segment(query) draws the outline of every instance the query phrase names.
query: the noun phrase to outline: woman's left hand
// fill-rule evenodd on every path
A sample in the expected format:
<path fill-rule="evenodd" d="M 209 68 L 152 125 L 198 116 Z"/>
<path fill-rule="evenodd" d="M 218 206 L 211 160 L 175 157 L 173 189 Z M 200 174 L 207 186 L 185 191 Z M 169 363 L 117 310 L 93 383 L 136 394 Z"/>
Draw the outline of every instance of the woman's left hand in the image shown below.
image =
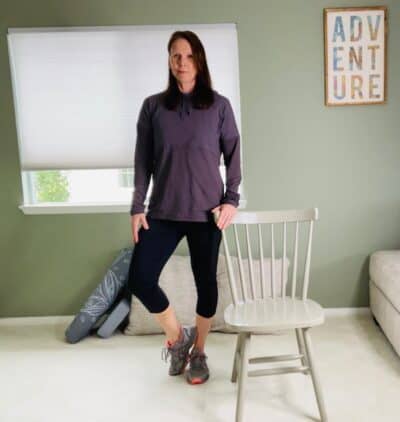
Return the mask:
<path fill-rule="evenodd" d="M 228 227 L 231 223 L 237 211 L 237 208 L 233 205 L 224 203 L 218 206 L 211 210 L 211 212 L 215 213 L 215 212 L 219 211 L 220 213 L 217 221 L 216 224 L 220 230 L 223 230 Z"/>

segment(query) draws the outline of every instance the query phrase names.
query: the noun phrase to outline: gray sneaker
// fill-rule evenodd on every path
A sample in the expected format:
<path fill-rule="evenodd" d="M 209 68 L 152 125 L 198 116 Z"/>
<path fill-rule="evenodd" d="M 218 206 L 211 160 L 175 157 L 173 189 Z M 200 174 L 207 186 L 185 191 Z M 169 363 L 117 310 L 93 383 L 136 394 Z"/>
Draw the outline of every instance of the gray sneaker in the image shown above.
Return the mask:
<path fill-rule="evenodd" d="M 193 327 L 183 327 L 182 329 L 180 338 L 172 345 L 168 345 L 162 349 L 162 358 L 166 363 L 170 355 L 171 359 L 169 370 L 169 375 L 178 375 L 183 373 L 187 365 L 189 358 L 189 352 L 194 343 L 196 339 L 197 333 L 197 329 L 194 325 Z"/>
<path fill-rule="evenodd" d="M 194 348 L 190 355 L 190 366 L 186 374 L 186 378 L 189 384 L 195 385 L 196 384 L 201 384 L 207 381 L 209 377 L 209 370 L 208 366 L 206 362 L 207 358 L 207 355 L 196 348 Z"/>

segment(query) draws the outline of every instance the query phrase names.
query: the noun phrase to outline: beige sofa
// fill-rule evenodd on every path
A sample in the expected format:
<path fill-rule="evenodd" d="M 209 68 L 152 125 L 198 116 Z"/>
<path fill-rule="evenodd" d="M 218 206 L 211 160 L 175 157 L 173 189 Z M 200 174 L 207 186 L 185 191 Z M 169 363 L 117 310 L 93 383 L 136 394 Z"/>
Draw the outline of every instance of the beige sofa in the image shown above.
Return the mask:
<path fill-rule="evenodd" d="M 369 272 L 370 276 L 369 284 L 370 306 L 371 311 L 375 319 L 400 357 L 400 250 L 388 250 L 386 251 L 377 251 L 370 256 Z"/>

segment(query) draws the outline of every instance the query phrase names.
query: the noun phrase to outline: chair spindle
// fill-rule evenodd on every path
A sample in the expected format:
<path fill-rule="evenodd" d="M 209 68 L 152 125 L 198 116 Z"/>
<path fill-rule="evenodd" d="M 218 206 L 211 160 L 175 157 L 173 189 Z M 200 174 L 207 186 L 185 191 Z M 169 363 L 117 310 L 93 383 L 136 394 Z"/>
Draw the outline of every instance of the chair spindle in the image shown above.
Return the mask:
<path fill-rule="evenodd" d="M 308 288 L 309 282 L 309 277 L 310 267 L 311 255 L 312 239 L 313 229 L 313 225 L 314 221 L 312 219 L 310 222 L 308 237 L 307 253 L 306 260 L 304 276 L 302 294 L 302 299 L 305 300 L 307 299 Z"/>
<path fill-rule="evenodd" d="M 246 239 L 248 256 L 248 261 L 249 271 L 250 283 L 252 299 L 255 300 L 256 298 L 254 281 L 253 260 L 251 251 L 251 247 L 249 229 L 249 225 L 245 224 L 246 235 Z"/>
<path fill-rule="evenodd" d="M 273 298 L 275 298 L 275 255 L 274 236 L 274 225 L 275 224 L 271 223 L 271 247 L 272 251 L 271 256 L 271 293 Z"/>
<path fill-rule="evenodd" d="M 295 239 L 294 250 L 293 264 L 292 279 L 292 298 L 295 298 L 296 294 L 297 271 L 298 250 L 298 241 L 299 223 L 297 220 L 296 223 Z"/>
<path fill-rule="evenodd" d="M 244 273 L 242 258 L 240 244 L 238 236 L 237 227 L 235 223 L 233 226 L 234 229 L 235 241 L 239 269 L 240 281 L 240 286 L 242 294 L 243 301 L 247 301 L 248 299 L 246 284 Z"/>
<path fill-rule="evenodd" d="M 260 279 L 261 289 L 261 295 L 264 300 L 266 297 L 266 285 L 264 269 L 264 259 L 263 246 L 262 235 L 261 224 L 258 224 L 258 236 L 259 240 L 260 268 L 260 273 L 261 281 Z"/>
<path fill-rule="evenodd" d="M 286 296 L 285 287 L 285 267 L 286 247 L 286 222 L 284 222 L 283 225 L 283 250 L 281 270 L 281 295 L 283 299 Z"/>

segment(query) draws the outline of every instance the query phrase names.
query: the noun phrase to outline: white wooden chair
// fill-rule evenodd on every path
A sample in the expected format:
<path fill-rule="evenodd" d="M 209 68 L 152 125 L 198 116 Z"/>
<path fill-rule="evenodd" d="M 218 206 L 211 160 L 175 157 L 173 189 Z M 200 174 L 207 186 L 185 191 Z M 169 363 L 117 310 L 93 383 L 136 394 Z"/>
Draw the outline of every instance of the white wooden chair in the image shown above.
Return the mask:
<path fill-rule="evenodd" d="M 231 381 L 235 383 L 238 377 L 238 388 L 236 410 L 236 422 L 243 421 L 244 391 L 248 377 L 298 372 L 311 375 L 313 385 L 322 422 L 327 422 L 327 416 L 320 381 L 315 364 L 309 329 L 324 322 L 323 308 L 317 303 L 307 298 L 309 282 L 313 226 L 318 217 L 318 208 L 301 210 L 237 212 L 230 227 L 222 231 L 222 237 L 233 303 L 226 308 L 224 314 L 225 323 L 239 333 L 234 356 Z M 270 334 L 294 329 L 299 350 L 297 354 L 258 357 L 249 358 L 250 341 L 252 334 Z M 292 247 L 293 257 L 291 264 L 292 272 L 290 297 L 286 292 L 288 283 L 284 282 L 284 259 L 282 259 L 281 280 L 275 280 L 275 257 L 277 250 L 275 246 L 275 238 L 278 233 L 273 230 L 277 224 L 282 225 L 282 258 L 287 257 L 287 249 Z M 270 226 L 271 241 L 270 245 L 271 257 L 271 278 L 270 295 L 267 295 L 264 266 L 264 246 L 262 232 L 262 226 Z M 256 281 L 254 275 L 251 237 L 249 232 L 254 229 L 257 224 L 258 237 L 252 246 L 258 244 L 260 268 L 260 297 L 256 297 Z M 269 362 L 300 360 L 299 366 L 284 366 L 249 371 L 249 365 Z M 240 290 L 238 290 L 237 279 L 231 255 L 229 251 L 227 236 L 233 229 L 239 270 Z M 249 272 L 249 280 L 245 280 L 238 230 L 245 231 Z M 299 255 L 302 249 L 306 250 L 301 293 L 301 297 L 296 297 L 297 280 L 300 265 L 298 265 Z M 306 225 L 306 234 L 304 242 L 300 242 L 299 229 Z M 286 240 L 290 223 L 294 242 L 289 244 Z M 281 283 L 278 290 L 276 282 Z M 304 249 L 298 246 L 304 243 Z M 279 290 L 281 296 L 276 295 Z"/>

